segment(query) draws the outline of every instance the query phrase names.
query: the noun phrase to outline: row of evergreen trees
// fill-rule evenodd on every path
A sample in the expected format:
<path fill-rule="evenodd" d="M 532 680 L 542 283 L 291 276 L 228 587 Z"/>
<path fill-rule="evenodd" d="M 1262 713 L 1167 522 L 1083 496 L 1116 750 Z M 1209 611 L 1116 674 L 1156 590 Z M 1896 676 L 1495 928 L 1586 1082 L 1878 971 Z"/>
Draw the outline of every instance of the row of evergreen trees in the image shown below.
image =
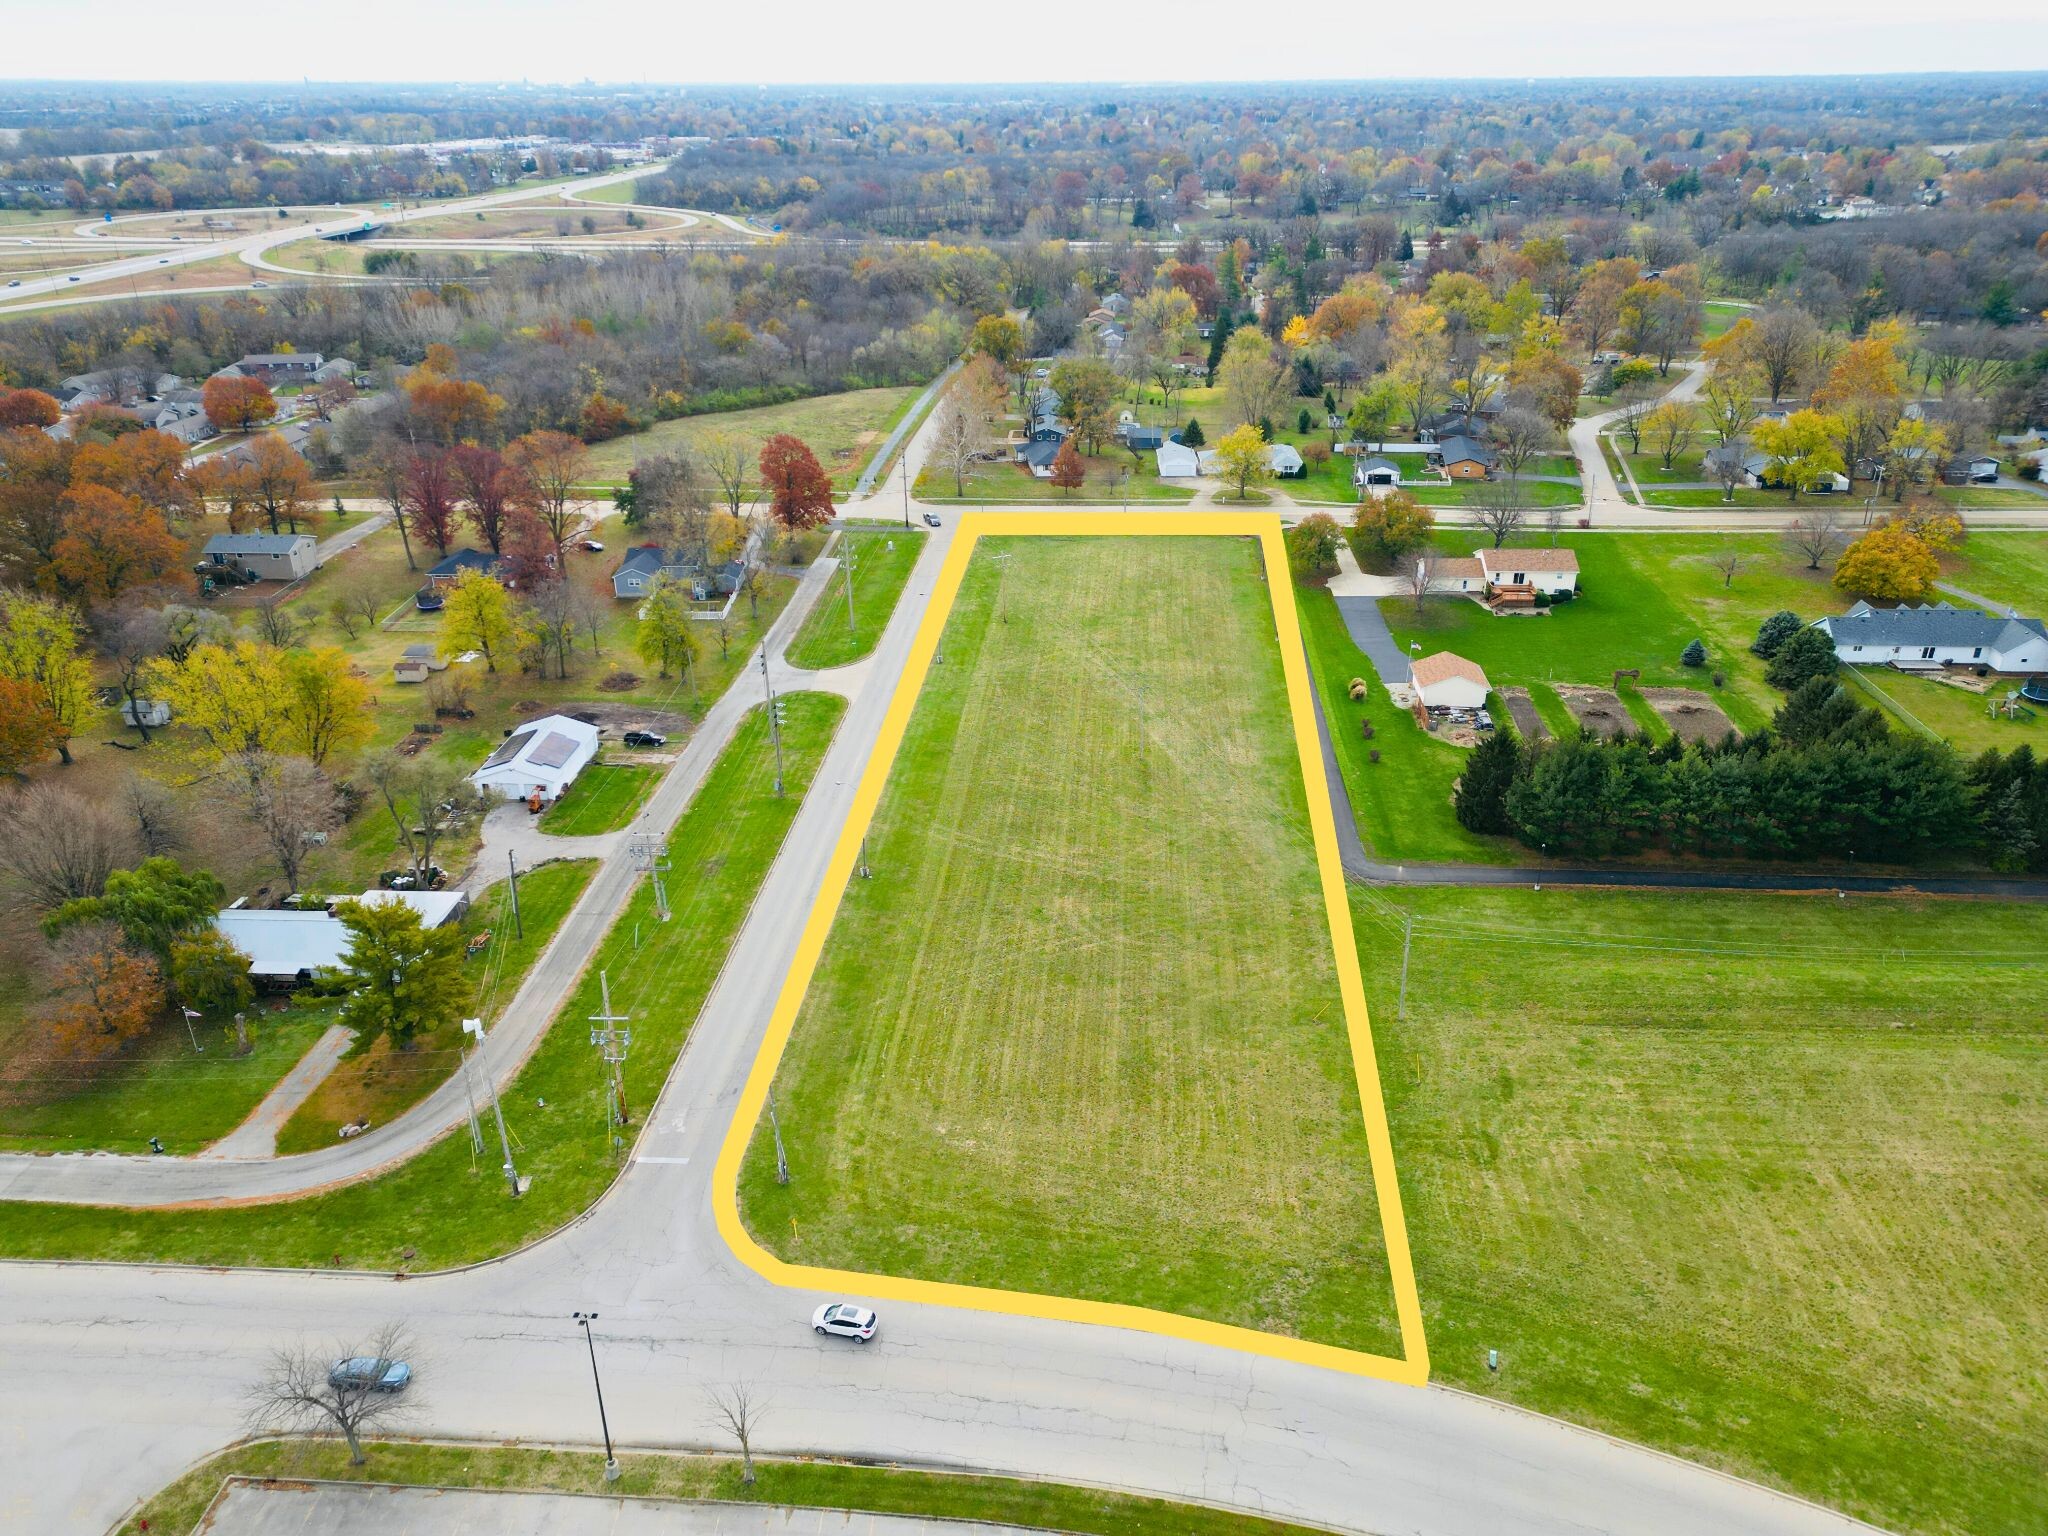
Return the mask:
<path fill-rule="evenodd" d="M 1506 833 L 1551 854 L 1605 856 L 1658 848 L 1713 857 L 1909 863 L 1940 850 L 1976 847 L 2004 872 L 2048 868 L 2048 763 L 2037 763 L 2029 747 L 1964 762 L 1946 744 L 1894 734 L 1878 712 L 1860 704 L 1830 675 L 1802 682 L 1763 732 L 1713 743 L 1579 737 L 1531 748 L 1502 730 L 1475 749 L 1457 790 L 1458 821 L 1475 832 Z"/>

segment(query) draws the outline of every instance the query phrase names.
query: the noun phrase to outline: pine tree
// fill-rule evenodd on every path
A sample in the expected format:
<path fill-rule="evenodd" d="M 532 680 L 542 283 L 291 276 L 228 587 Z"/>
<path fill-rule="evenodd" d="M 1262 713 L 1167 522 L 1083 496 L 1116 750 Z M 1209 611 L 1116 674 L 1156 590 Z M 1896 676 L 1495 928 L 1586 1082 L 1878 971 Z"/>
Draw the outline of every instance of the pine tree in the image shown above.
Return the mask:
<path fill-rule="evenodd" d="M 1198 449 L 1204 446 L 1206 442 L 1205 435 L 1198 419 L 1191 418 L 1181 433 L 1180 440 L 1184 446 Z"/>
<path fill-rule="evenodd" d="M 1453 809 L 1458 822 L 1469 830 L 1482 833 L 1505 833 L 1511 829 L 1506 807 L 1509 790 L 1523 763 L 1519 744 L 1508 730 L 1496 730 L 1473 752 L 1458 783 Z"/>
<path fill-rule="evenodd" d="M 1801 622 L 1796 615 L 1788 611 L 1780 610 L 1770 615 L 1762 622 L 1751 648 L 1754 653 L 1766 659 L 1774 657 L 1784 642 L 1801 629 Z"/>
<path fill-rule="evenodd" d="M 1698 638 L 1694 638 L 1684 647 L 1680 658 L 1682 665 L 1692 669 L 1702 667 L 1706 664 L 1707 653 L 1702 641 Z"/>

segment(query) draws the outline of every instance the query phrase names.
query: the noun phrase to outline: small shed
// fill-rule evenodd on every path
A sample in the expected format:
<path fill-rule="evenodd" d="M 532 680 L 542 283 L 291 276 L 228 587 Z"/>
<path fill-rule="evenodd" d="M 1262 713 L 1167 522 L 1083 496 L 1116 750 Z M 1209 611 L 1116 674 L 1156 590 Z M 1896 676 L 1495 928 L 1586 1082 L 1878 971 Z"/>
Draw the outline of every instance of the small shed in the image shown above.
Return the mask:
<path fill-rule="evenodd" d="M 419 643 L 407 646 L 399 660 L 393 664 L 393 681 L 402 684 L 416 684 L 425 682 L 431 674 L 446 669 L 448 661 L 439 655 L 438 648 L 431 644 Z"/>
<path fill-rule="evenodd" d="M 598 752 L 599 733 L 596 727 L 560 714 L 538 717 L 515 728 L 471 778 L 479 788 L 511 800 L 525 800 L 537 793 L 543 801 L 555 801 Z"/>
<path fill-rule="evenodd" d="M 1450 652 L 1439 652 L 1415 661 L 1412 666 L 1412 680 L 1421 702 L 1429 709 L 1476 709 L 1483 706 L 1491 688 L 1486 675 L 1476 663 Z"/>
<path fill-rule="evenodd" d="M 123 723 L 132 726 L 155 728 L 167 726 L 172 720 L 171 706 L 167 701 L 151 699 L 123 699 L 119 711 Z"/>
<path fill-rule="evenodd" d="M 224 533 L 210 536 L 201 552 L 208 562 L 221 567 L 240 566 L 260 578 L 284 581 L 297 580 L 309 574 L 318 567 L 317 542 L 310 534 Z"/>

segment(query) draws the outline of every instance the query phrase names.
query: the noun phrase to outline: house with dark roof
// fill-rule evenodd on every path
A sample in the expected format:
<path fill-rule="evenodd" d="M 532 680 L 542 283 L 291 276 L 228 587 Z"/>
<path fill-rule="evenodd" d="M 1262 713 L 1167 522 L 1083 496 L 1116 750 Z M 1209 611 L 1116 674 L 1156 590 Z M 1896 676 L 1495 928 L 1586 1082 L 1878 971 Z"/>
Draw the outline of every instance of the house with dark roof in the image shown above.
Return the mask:
<path fill-rule="evenodd" d="M 1475 438 L 1464 436 L 1452 436 L 1439 440 L 1427 449 L 1428 462 L 1443 472 L 1447 478 L 1465 480 L 1486 479 L 1495 463 L 1494 451 Z"/>
<path fill-rule="evenodd" d="M 1745 486 L 1754 489 L 1780 489 L 1785 488 L 1770 464 L 1769 457 L 1760 452 L 1751 452 L 1742 460 L 1742 476 Z M 1850 491 L 1851 483 L 1847 476 L 1839 473 L 1829 473 L 1821 476 L 1812 484 L 1799 488 L 1812 494 L 1842 494 Z"/>
<path fill-rule="evenodd" d="M 1845 615 L 1821 618 L 1813 624 L 1833 641 L 1837 660 L 1854 665 L 1889 666 L 1902 671 L 1938 671 L 1946 667 L 1983 667 L 1998 673 L 2029 675 L 2048 673 L 2048 630 L 2039 619 L 2023 618 L 2012 612 L 2002 616 L 1949 604 L 1907 605 L 1886 609 L 1859 600 Z"/>
<path fill-rule="evenodd" d="M 656 576 L 661 575 L 689 587 L 693 600 L 704 601 L 737 591 L 745 570 L 743 563 L 736 559 L 704 571 L 693 558 L 680 551 L 665 551 L 658 545 L 643 545 L 627 550 L 612 578 L 615 597 L 624 600 L 637 600 L 646 596 Z"/>
<path fill-rule="evenodd" d="M 304 382 L 323 366 L 325 359 L 320 352 L 291 352 L 244 355 L 233 367 L 241 376 L 260 379 L 267 383 L 287 383 Z"/>
<path fill-rule="evenodd" d="M 454 584 L 466 571 L 474 571 L 487 575 L 495 575 L 501 562 L 498 554 L 466 548 L 453 551 L 431 568 L 427 575 L 427 585 L 433 589 Z"/>

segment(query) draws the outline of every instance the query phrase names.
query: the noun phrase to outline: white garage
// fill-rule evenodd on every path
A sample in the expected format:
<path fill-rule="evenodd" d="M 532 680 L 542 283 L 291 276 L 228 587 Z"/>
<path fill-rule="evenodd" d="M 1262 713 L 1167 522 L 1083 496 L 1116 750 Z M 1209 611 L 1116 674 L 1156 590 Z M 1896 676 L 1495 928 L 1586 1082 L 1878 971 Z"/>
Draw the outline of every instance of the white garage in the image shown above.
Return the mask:
<path fill-rule="evenodd" d="M 599 733 L 596 727 L 557 713 L 518 725 L 472 777 L 474 785 L 510 800 L 524 800 L 538 793 L 544 801 L 555 801 L 598 752 Z"/>

